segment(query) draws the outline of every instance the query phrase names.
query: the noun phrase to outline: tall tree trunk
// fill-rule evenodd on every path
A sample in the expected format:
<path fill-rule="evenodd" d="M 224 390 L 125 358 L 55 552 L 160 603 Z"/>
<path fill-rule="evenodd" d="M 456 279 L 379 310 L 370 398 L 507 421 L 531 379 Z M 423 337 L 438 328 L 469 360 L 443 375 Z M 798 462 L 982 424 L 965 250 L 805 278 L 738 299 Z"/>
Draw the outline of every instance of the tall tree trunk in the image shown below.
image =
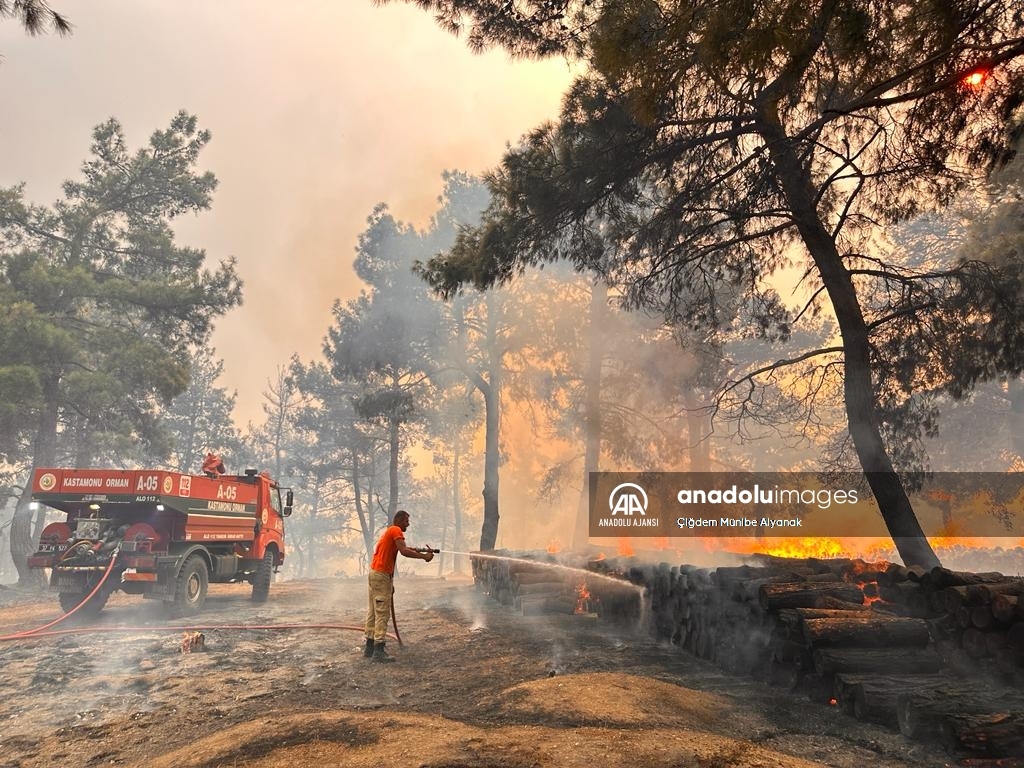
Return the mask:
<path fill-rule="evenodd" d="M 18 573 L 20 586 L 37 588 L 43 585 L 42 571 L 27 568 L 27 557 L 35 551 L 31 528 L 33 515 L 30 505 L 32 481 L 36 467 L 55 466 L 57 451 L 57 431 L 59 416 L 59 400 L 60 378 L 58 374 L 52 374 L 44 380 L 42 387 L 43 403 L 40 413 L 33 453 L 33 460 L 25 487 L 16 505 L 11 527 L 10 542 L 11 556 Z"/>
<path fill-rule="evenodd" d="M 500 458 L 499 425 L 500 421 L 497 388 L 492 380 L 483 390 L 485 405 L 485 458 L 483 491 L 484 507 L 484 516 L 481 533 L 480 550 L 485 551 L 494 549 L 497 537 L 499 521 L 499 476 Z"/>
<path fill-rule="evenodd" d="M 601 376 L 603 360 L 603 346 L 601 342 L 601 330 L 606 324 L 608 288 L 604 281 L 598 280 L 592 286 L 588 317 L 587 342 L 587 364 L 583 380 L 584 396 L 583 427 L 584 431 L 584 456 L 583 481 L 571 543 L 572 550 L 582 550 L 589 542 L 589 517 L 594 501 L 591 497 L 590 473 L 599 472 L 602 437 L 601 386 Z"/>
<path fill-rule="evenodd" d="M 687 448 L 689 460 L 689 472 L 707 472 L 711 471 L 710 460 L 710 441 L 706 439 L 708 435 L 707 424 L 708 416 L 700 404 L 696 387 L 688 383 L 683 385 L 682 398 L 686 413 L 687 432 L 688 442 Z"/>
<path fill-rule="evenodd" d="M 849 430 L 862 468 L 898 552 L 907 566 L 918 565 L 929 569 L 940 564 L 919 523 L 901 480 L 895 472 L 882 438 L 877 414 L 870 359 L 869 333 L 850 274 L 844 264 L 835 242 L 821 221 L 817 211 L 809 172 L 801 163 L 777 116 L 775 104 L 764 104 L 759 124 L 801 238 L 815 263 L 834 310 L 840 330 L 844 354 L 844 396 Z"/>
<path fill-rule="evenodd" d="M 463 573 L 466 565 L 466 556 L 458 553 L 462 551 L 463 543 L 463 525 L 460 490 L 461 486 L 461 441 L 455 439 L 452 479 L 452 497 L 454 528 L 454 542 L 453 546 L 457 554 L 454 557 L 454 572 L 458 574 Z"/>
<path fill-rule="evenodd" d="M 389 420 L 389 486 L 388 521 L 392 520 L 398 509 L 399 501 L 399 469 L 400 447 L 400 423 L 397 415 L 392 415 Z"/>
<path fill-rule="evenodd" d="M 355 504 L 365 548 L 367 563 L 372 556 L 374 545 L 374 533 L 372 503 L 369 510 L 364 508 L 360 475 L 360 465 L 358 452 L 355 447 L 356 443 L 354 437 L 351 452 L 351 481 Z"/>
<path fill-rule="evenodd" d="M 493 292 L 488 292 L 487 297 L 486 344 L 488 352 L 488 377 L 486 383 L 477 375 L 477 385 L 484 397 L 485 405 L 485 457 L 483 494 L 484 504 L 484 516 L 481 533 L 480 549 L 484 551 L 493 549 L 496 543 L 499 521 L 500 421 L 500 395 L 502 356 L 499 350 L 497 327 L 497 312 L 493 300 Z"/>
<path fill-rule="evenodd" d="M 448 541 L 449 525 L 449 511 L 451 507 L 452 489 L 449 483 L 444 482 L 442 477 L 441 485 L 442 501 L 441 505 L 442 513 L 442 526 L 440 547 L 441 552 L 438 558 L 438 574 L 443 577 L 445 572 L 446 565 L 448 565 L 449 553 L 452 548 Z"/>
<path fill-rule="evenodd" d="M 91 424 L 89 419 L 79 419 L 75 433 L 76 443 L 73 461 L 73 466 L 83 468 L 92 466 L 95 461 L 95 455 L 94 440 L 90 439 L 92 432 Z"/>
<path fill-rule="evenodd" d="M 1024 459 L 1024 382 L 1019 377 L 1008 381 L 1008 392 L 1011 408 L 1010 428 L 1013 449 L 1019 458 Z"/>
<path fill-rule="evenodd" d="M 316 532 L 323 492 L 323 480 L 318 470 L 316 474 L 311 496 L 309 527 L 310 532 L 307 545 L 308 553 L 308 558 L 303 558 L 301 574 L 307 575 L 307 568 L 312 571 L 309 575 L 317 576 L 324 575 L 320 573 L 321 558 L 318 558 L 318 554 L 321 549 Z"/>

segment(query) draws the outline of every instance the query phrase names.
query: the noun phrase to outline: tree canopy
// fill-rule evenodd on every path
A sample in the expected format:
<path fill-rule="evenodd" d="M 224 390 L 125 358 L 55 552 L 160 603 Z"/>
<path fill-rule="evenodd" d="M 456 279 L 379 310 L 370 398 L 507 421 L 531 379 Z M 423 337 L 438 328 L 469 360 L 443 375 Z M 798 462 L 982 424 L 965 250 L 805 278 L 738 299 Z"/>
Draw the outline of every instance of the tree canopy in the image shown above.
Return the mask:
<path fill-rule="evenodd" d="M 71 34 L 72 26 L 68 18 L 50 8 L 44 0 L 0 0 L 0 17 L 13 17 L 19 20 L 26 32 L 32 35 L 42 34 L 48 31 L 52 31 L 62 36 Z"/>

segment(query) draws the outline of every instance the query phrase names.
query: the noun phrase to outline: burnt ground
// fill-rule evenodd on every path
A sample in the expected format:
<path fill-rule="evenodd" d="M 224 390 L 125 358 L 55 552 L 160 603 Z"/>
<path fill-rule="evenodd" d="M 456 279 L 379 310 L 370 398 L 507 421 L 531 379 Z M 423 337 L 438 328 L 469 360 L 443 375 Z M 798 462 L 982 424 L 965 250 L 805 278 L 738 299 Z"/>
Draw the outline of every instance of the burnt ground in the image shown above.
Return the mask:
<path fill-rule="evenodd" d="M 503 766 L 755 768 L 839 767 L 934 768 L 957 763 L 938 750 L 746 678 L 731 676 L 681 650 L 588 615 L 521 616 L 478 592 L 469 580 L 407 578 L 396 579 L 397 624 L 405 645 L 388 642 L 397 664 L 376 664 L 362 658 L 362 632 L 340 629 L 204 629 L 205 651 L 181 653 L 184 632 L 146 628 L 165 623 L 155 603 L 117 593 L 88 632 L 0 643 L 0 768 L 125 765 L 176 768 L 234 766 Z M 245 585 L 213 585 L 204 611 L 191 624 L 362 624 L 366 597 L 363 579 L 276 582 L 267 603 L 254 606 Z M 55 597 L 5 588 L 0 589 L 0 635 L 36 627 L 58 616 Z M 110 631 L 118 625 L 142 629 Z"/>

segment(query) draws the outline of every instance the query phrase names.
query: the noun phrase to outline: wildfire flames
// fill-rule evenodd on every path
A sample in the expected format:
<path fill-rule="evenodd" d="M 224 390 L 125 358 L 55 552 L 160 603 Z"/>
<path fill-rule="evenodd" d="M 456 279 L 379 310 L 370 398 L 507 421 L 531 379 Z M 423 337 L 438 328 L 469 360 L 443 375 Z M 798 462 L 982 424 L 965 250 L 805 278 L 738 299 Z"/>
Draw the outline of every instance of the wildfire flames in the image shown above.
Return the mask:
<path fill-rule="evenodd" d="M 576 586 L 577 599 L 574 614 L 584 614 L 590 612 L 590 603 L 591 594 L 585 582 L 582 582 Z"/>
<path fill-rule="evenodd" d="M 747 555 L 754 561 L 760 556 L 792 560 L 846 560 L 847 581 L 859 587 L 863 596 L 857 603 L 885 611 L 890 605 L 876 579 L 879 574 L 902 562 L 891 539 L 875 539 L 864 537 L 831 538 L 821 537 L 704 537 L 670 538 L 666 549 L 664 539 L 619 537 L 615 542 L 616 554 L 601 552 L 591 558 L 591 562 L 598 562 L 614 556 L 648 561 L 718 566 L 724 563 L 746 562 Z M 1024 539 L 1008 537 L 971 537 L 954 535 L 950 524 L 948 535 L 929 537 L 929 542 L 944 567 L 954 570 L 1024 573 Z"/>
<path fill-rule="evenodd" d="M 616 554 L 620 557 L 635 557 L 638 550 L 649 552 L 670 552 L 683 560 L 696 549 L 709 553 L 720 552 L 738 555 L 764 555 L 781 558 L 798 559 L 816 558 L 821 559 L 847 558 L 864 560 L 870 562 L 899 562 L 891 539 L 806 537 L 794 538 L 779 537 L 763 538 L 739 537 L 694 537 L 685 539 L 675 539 L 668 542 L 664 539 L 620 538 L 616 540 Z M 928 541 L 942 560 L 943 553 L 970 550 L 989 551 L 994 548 L 1011 549 L 1024 549 L 1024 539 L 998 539 L 958 536 L 951 529 L 947 535 L 930 537 Z"/>
<path fill-rule="evenodd" d="M 872 581 L 860 584 L 860 585 L 864 594 L 864 604 L 869 605 L 881 601 L 882 599 L 879 593 L 879 586 L 877 581 Z"/>
<path fill-rule="evenodd" d="M 729 551 L 747 554 L 760 554 L 788 558 L 832 558 L 849 556 L 854 550 L 838 539 L 810 537 L 808 538 L 750 539 L 730 540 Z"/>
<path fill-rule="evenodd" d="M 988 69 L 976 69 L 964 76 L 961 81 L 964 86 L 972 90 L 980 90 L 985 84 L 990 73 Z"/>

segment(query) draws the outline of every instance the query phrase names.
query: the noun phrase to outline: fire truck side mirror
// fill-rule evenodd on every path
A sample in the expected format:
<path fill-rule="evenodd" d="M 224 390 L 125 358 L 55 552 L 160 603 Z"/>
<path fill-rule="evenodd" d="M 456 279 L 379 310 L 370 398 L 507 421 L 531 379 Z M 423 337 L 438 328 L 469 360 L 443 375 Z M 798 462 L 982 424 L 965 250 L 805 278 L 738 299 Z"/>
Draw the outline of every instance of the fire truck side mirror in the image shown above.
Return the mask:
<path fill-rule="evenodd" d="M 292 490 L 287 490 L 286 497 L 283 511 L 283 515 L 287 517 L 291 515 L 294 501 L 294 495 Z"/>

